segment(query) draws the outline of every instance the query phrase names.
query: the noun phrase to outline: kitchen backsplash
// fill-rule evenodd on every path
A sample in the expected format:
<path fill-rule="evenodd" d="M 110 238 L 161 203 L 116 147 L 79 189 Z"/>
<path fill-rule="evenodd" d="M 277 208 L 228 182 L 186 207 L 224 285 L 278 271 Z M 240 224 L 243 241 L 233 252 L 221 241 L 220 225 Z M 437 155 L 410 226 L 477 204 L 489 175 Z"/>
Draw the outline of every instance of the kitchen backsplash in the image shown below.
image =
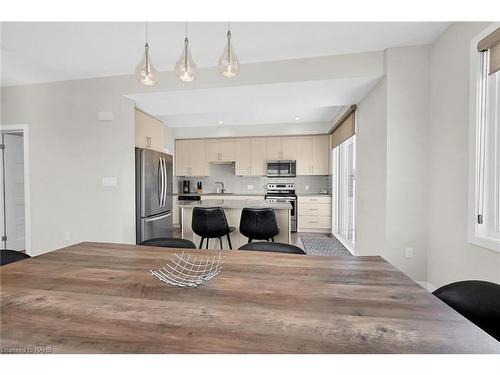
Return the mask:
<path fill-rule="evenodd" d="M 321 190 L 326 190 L 331 194 L 331 176 L 298 176 L 294 178 L 268 178 L 264 176 L 235 176 L 234 163 L 230 164 L 214 164 L 210 163 L 210 177 L 174 177 L 174 193 L 176 194 L 182 191 L 182 181 L 187 180 L 191 181 L 191 190 L 193 193 L 198 181 L 202 181 L 203 193 L 211 193 L 216 192 L 216 186 L 215 182 L 222 181 L 225 186 L 226 192 L 230 193 L 245 194 L 265 194 L 266 188 L 268 183 L 278 182 L 281 183 L 290 182 L 296 184 L 296 190 L 297 194 L 312 193 L 317 193 Z M 248 188 L 249 184 L 253 189 Z M 305 189 L 308 185 L 308 190 Z"/>

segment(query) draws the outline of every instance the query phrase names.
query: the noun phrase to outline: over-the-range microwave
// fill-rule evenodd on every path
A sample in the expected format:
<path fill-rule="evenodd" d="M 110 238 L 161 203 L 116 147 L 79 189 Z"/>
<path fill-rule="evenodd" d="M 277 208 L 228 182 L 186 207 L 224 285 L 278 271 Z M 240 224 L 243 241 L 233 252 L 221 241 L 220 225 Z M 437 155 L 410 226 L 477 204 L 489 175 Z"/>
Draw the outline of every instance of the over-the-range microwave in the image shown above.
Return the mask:
<path fill-rule="evenodd" d="M 267 163 L 267 174 L 266 172 L 267 177 L 296 177 L 296 160 L 268 160 Z"/>

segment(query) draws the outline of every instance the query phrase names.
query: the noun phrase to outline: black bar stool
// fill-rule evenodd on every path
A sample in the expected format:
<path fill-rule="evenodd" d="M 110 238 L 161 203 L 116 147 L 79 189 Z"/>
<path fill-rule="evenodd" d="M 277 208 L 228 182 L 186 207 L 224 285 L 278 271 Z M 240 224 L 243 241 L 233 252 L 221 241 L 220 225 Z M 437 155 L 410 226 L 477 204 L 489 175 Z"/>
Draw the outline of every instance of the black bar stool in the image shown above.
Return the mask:
<path fill-rule="evenodd" d="M 241 216 L 239 230 L 242 235 L 248 237 L 248 243 L 250 243 L 254 240 L 265 240 L 274 242 L 274 236 L 279 234 L 276 217 L 274 210 L 270 208 L 243 208 Z"/>
<path fill-rule="evenodd" d="M 239 248 L 238 250 L 262 251 L 282 253 L 295 254 L 300 254 L 304 255 L 306 254 L 303 250 L 296 246 L 290 244 L 274 242 L 255 242 L 251 243 L 248 243 Z"/>
<path fill-rule="evenodd" d="M 176 238 L 169 238 L 165 237 L 163 238 L 155 238 L 144 241 L 140 243 L 140 245 L 147 246 L 163 247 L 172 248 L 189 248 L 196 249 L 196 245 L 191 241 L 186 239 Z"/>
<path fill-rule="evenodd" d="M 28 254 L 22 253 L 18 251 L 4 249 L 6 250 L 0 250 L 0 266 L 6 265 L 12 263 L 26 259 L 31 258 Z"/>
<path fill-rule="evenodd" d="M 229 247 L 231 250 L 232 248 L 231 242 L 229 234 L 236 229 L 233 227 L 229 227 L 224 210 L 220 207 L 206 208 L 198 207 L 194 207 L 192 217 L 192 229 L 194 233 L 201 237 L 199 248 L 202 248 L 204 240 L 206 239 L 206 249 L 208 249 L 209 243 L 209 239 L 214 238 L 218 238 L 220 243 L 220 248 L 223 249 L 222 240 L 222 236 L 227 236 Z"/>

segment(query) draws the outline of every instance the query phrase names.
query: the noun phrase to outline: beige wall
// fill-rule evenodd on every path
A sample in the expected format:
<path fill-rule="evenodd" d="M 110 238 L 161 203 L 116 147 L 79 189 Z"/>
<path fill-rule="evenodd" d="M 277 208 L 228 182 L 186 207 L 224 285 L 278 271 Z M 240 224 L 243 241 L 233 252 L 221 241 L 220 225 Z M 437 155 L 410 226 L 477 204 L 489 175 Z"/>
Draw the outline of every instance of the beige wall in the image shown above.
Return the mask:
<path fill-rule="evenodd" d="M 438 287 L 449 282 L 466 279 L 481 279 L 500 283 L 500 253 L 469 244 L 467 240 L 468 191 L 469 109 L 469 51 L 471 39 L 488 26 L 488 23 L 459 23 L 452 25 L 438 41 L 431 47 L 430 54 L 430 141 L 429 185 L 430 191 L 428 223 L 428 281 Z"/>

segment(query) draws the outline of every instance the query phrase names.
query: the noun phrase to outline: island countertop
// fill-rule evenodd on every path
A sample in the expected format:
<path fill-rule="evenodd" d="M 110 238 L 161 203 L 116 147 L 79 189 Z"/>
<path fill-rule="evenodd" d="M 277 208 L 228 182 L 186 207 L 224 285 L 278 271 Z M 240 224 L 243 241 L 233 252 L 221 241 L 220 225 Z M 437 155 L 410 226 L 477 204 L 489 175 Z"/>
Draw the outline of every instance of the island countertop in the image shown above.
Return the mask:
<path fill-rule="evenodd" d="M 286 202 L 278 202 L 274 203 L 263 200 L 248 200 L 214 199 L 205 199 L 207 200 L 193 201 L 179 201 L 179 206 L 184 208 L 185 207 L 191 208 L 192 207 L 219 207 L 231 209 L 256 208 L 270 208 L 278 210 L 291 210 L 292 208 L 291 204 Z"/>

